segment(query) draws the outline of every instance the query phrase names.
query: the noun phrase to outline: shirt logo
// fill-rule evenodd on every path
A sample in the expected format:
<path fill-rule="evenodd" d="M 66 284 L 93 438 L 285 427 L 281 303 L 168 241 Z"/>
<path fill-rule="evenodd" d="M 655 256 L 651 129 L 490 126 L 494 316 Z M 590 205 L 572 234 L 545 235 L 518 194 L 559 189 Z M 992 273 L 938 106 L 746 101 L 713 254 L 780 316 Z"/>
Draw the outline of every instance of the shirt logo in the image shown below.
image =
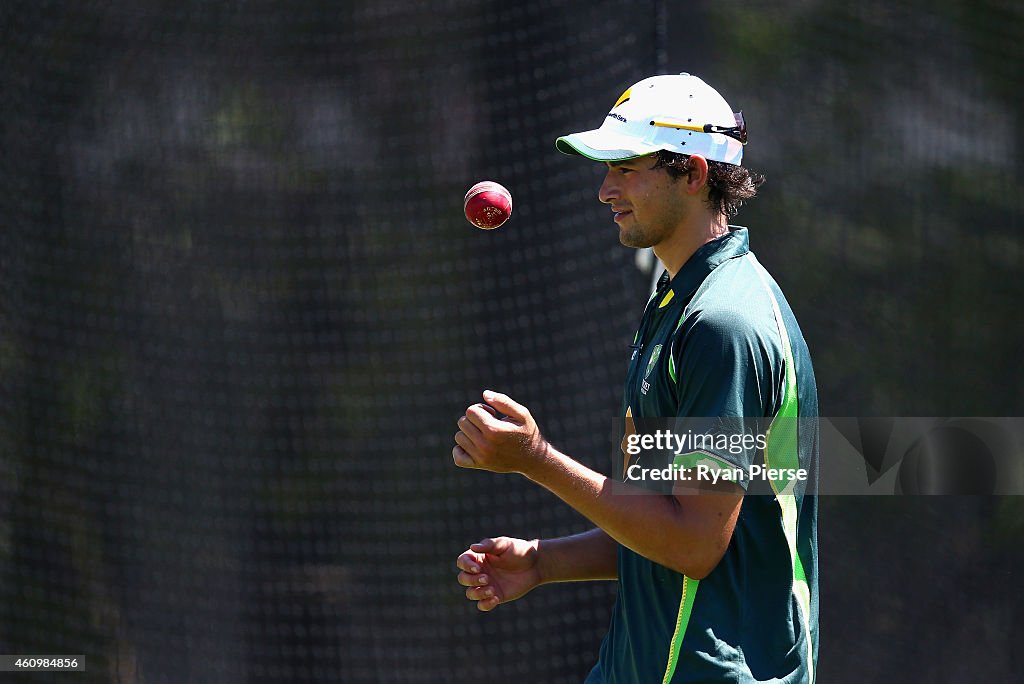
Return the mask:
<path fill-rule="evenodd" d="M 652 372 L 660 356 L 663 345 L 658 344 L 653 349 L 649 360 L 647 366 L 644 378 L 641 384 L 641 391 L 643 395 L 647 394 L 651 386 L 647 380 Z"/>

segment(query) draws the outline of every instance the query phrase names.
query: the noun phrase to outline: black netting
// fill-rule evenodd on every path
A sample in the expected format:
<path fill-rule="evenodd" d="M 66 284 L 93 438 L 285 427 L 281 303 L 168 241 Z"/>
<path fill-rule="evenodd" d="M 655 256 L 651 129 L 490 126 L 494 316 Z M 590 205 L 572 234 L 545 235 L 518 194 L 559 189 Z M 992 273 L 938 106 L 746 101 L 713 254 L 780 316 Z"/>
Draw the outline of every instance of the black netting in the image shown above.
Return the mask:
<path fill-rule="evenodd" d="M 505 391 L 529 406 L 552 442 L 603 470 L 631 337 L 650 284 L 596 199 L 602 168 L 555 152 L 555 136 L 593 126 L 626 86 L 655 72 L 688 70 L 703 76 L 746 114 L 752 132 L 747 161 L 770 178 L 762 196 L 741 213 L 757 253 L 786 290 L 811 345 L 824 414 L 1019 414 L 1024 406 L 1024 372 L 1016 361 L 1022 281 L 1020 171 L 1022 12 L 1013 2 L 874 2 L 843 9 L 823 0 L 759 9 L 736 3 L 489 2 L 100 0 L 92 2 L 6 2 L 0 13 L 0 653 L 84 653 L 89 682 L 304 682 L 580 681 L 595 659 L 615 589 L 608 583 L 546 587 L 487 616 L 476 614 L 454 581 L 453 559 L 468 543 L 490 534 L 546 536 L 583 530 L 587 523 L 540 488 L 518 478 L 457 470 L 449 458 L 456 418 L 485 386 Z M 822 502 L 822 681 L 863 673 L 858 682 L 1010 677 L 1010 647 L 1024 637 L 1017 538 L 1024 526 L 1020 502 L 832 499 Z M 500 181 L 515 195 L 514 218 L 494 233 L 475 230 L 461 217 L 465 189 L 482 178 Z M 931 660 L 912 630 L 935 623 L 929 638 L 957 656 Z M 865 634 L 874 645 L 869 658 L 845 647 Z M 918 576 L 938 572 L 934 593 Z M 940 534 L 949 522 L 958 544 Z"/>

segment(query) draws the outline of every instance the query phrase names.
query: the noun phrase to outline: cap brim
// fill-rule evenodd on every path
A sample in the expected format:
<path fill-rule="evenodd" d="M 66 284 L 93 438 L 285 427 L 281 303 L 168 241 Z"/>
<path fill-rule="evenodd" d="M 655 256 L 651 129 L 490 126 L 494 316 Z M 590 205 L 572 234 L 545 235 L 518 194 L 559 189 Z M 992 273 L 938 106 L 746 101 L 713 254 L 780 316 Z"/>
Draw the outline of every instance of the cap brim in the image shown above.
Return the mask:
<path fill-rule="evenodd" d="M 579 155 L 597 161 L 619 161 L 636 158 L 657 152 L 660 148 L 631 136 L 623 135 L 600 129 L 589 130 L 560 137 L 556 140 L 556 147 L 560 152 L 570 155 Z"/>

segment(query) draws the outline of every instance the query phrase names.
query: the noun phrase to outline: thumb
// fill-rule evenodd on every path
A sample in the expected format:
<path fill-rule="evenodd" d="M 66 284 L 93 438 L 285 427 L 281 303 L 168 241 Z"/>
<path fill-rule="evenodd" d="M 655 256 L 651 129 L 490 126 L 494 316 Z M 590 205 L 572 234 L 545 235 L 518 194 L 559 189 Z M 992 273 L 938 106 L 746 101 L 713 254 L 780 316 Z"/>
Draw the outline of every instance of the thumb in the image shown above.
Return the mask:
<path fill-rule="evenodd" d="M 504 394 L 488 390 L 484 390 L 483 395 L 484 401 L 497 409 L 505 415 L 513 418 L 520 422 L 524 422 L 529 415 L 528 409 Z"/>
<path fill-rule="evenodd" d="M 469 548 L 475 552 L 496 555 L 500 555 L 506 551 L 510 545 L 510 540 L 506 537 L 501 537 L 497 538 L 486 538 L 477 543 L 471 544 Z"/>

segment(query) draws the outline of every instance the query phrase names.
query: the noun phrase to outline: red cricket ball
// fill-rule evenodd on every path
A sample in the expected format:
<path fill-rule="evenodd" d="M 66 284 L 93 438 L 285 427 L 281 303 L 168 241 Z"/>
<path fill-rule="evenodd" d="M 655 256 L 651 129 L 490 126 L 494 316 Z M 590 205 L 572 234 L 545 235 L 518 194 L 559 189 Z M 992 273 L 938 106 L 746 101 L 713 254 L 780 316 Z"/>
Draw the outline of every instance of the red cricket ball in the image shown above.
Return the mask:
<path fill-rule="evenodd" d="M 472 186 L 467 193 L 464 200 L 464 210 L 466 218 L 476 227 L 487 230 L 492 230 L 502 225 L 512 215 L 512 200 L 511 193 L 501 184 L 491 181 L 482 181 Z"/>

